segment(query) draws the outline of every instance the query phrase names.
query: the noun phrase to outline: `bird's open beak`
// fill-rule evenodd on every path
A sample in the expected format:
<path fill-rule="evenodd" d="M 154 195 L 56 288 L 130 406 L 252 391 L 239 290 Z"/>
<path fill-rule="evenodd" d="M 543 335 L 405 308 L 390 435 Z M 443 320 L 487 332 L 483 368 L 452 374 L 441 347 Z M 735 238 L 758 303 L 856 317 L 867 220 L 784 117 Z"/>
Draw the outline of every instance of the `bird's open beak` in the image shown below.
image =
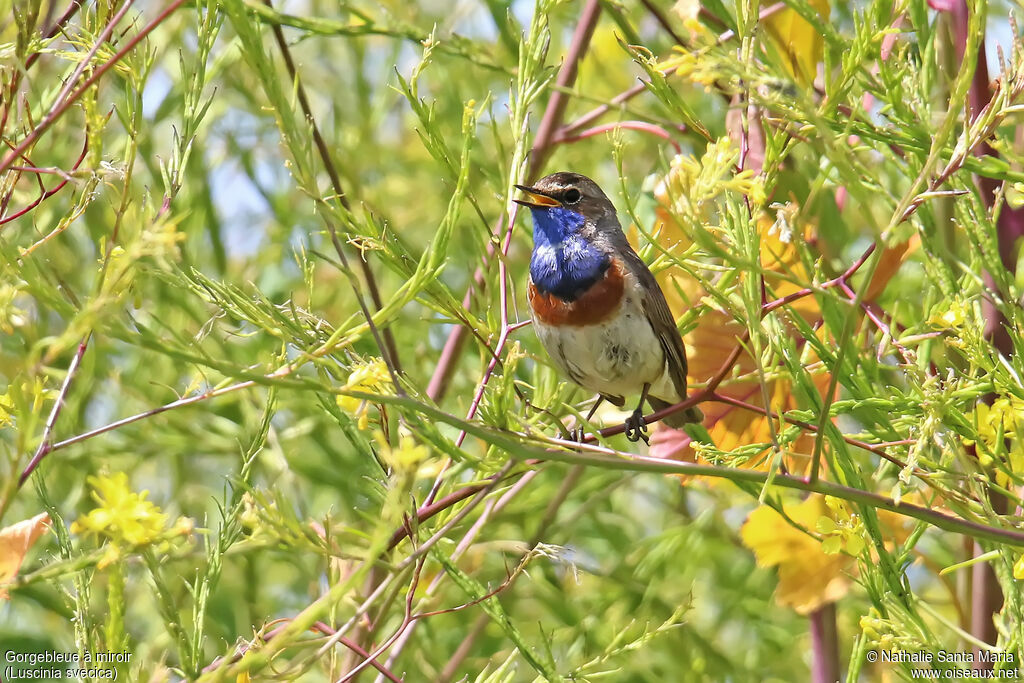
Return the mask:
<path fill-rule="evenodd" d="M 513 186 L 526 194 L 525 199 L 514 199 L 513 201 L 523 206 L 539 208 L 549 208 L 562 206 L 561 202 L 532 188 L 521 185 Z"/>

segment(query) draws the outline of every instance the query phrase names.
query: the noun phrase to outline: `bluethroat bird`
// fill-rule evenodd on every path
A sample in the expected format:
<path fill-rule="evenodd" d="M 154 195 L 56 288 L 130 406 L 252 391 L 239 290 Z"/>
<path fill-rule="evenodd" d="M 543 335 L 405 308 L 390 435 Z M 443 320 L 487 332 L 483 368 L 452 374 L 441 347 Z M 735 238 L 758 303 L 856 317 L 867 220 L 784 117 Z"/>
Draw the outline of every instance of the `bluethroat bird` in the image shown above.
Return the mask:
<path fill-rule="evenodd" d="M 653 275 L 629 244 L 610 200 L 595 182 L 585 176 L 567 171 L 546 176 L 531 187 L 516 185 L 527 196 L 514 201 L 531 209 L 534 225 L 528 296 L 535 331 L 557 367 L 576 384 L 600 396 L 587 418 L 588 422 L 602 399 L 622 408 L 628 395 L 640 394 L 639 406 L 626 421 L 626 436 L 630 441 L 647 440 L 643 409 L 645 399 L 656 411 L 679 402 L 687 396 L 687 364 L 684 346 L 663 293 Z M 665 423 L 678 428 L 704 418 L 696 407 L 666 417 Z"/>

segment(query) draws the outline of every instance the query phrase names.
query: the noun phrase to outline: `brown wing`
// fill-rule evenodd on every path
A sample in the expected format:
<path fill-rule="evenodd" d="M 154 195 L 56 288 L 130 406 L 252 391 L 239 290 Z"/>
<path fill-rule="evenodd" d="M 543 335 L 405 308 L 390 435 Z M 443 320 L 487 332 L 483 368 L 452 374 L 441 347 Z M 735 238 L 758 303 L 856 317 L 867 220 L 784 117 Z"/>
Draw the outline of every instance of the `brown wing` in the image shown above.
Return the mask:
<path fill-rule="evenodd" d="M 621 251 L 621 256 L 626 263 L 627 269 L 637 276 L 641 286 L 645 291 L 643 306 L 646 316 L 650 322 L 661 345 L 665 356 L 670 378 L 681 400 L 687 396 L 687 364 L 685 348 L 663 293 L 655 278 L 646 265 L 632 249 L 628 247 Z"/>

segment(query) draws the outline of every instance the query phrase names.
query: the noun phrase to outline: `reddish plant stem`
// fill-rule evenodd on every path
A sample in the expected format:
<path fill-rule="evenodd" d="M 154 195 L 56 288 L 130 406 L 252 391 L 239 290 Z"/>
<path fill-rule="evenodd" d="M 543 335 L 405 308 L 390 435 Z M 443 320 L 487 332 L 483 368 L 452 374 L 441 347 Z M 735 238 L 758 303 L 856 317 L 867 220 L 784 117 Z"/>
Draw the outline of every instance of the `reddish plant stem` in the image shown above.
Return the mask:
<path fill-rule="evenodd" d="M 1 138 L 6 127 L 11 108 L 16 100 L 16 95 L 22 74 L 29 70 L 42 54 L 41 52 L 34 52 L 26 58 L 24 69 L 15 70 L 12 76 L 8 90 L 8 96 L 3 103 L 3 108 L 0 114 L 0 136 Z M 43 39 L 49 39 L 55 36 L 62 28 L 77 12 L 81 6 L 80 2 L 75 0 L 68 8 L 63 15 L 54 22 L 43 34 Z"/>
<path fill-rule="evenodd" d="M 38 198 L 30 204 L 24 208 L 7 217 L 0 217 L 0 226 L 13 221 L 30 212 L 46 200 L 59 192 L 69 182 L 70 178 L 66 177 L 63 180 L 50 190 L 43 190 Z M 77 171 L 87 155 L 88 147 L 88 135 L 87 135 L 80 155 L 74 164 L 71 169 L 72 172 Z M 14 170 L 18 170 L 17 166 Z"/>
<path fill-rule="evenodd" d="M 424 555 L 419 558 L 414 567 L 410 585 L 406 592 L 405 608 L 402 622 L 396 631 L 370 653 L 360 655 L 362 661 L 356 663 L 339 679 L 337 683 L 347 683 L 356 679 L 359 673 L 390 648 L 412 622 L 415 617 L 413 613 L 413 603 L 419 584 L 423 565 L 428 557 Z"/>
<path fill-rule="evenodd" d="M 881 332 L 889 338 L 891 343 L 897 350 L 906 365 L 912 365 L 913 361 L 908 350 L 896 340 L 892 333 L 890 326 L 884 321 L 878 311 L 878 307 L 871 302 L 862 301 L 860 305 L 866 316 Z M 856 292 L 845 282 L 840 282 L 840 289 L 847 295 L 851 303 L 856 301 Z M 880 360 L 882 352 L 881 346 L 878 351 L 877 356 Z"/>
<path fill-rule="evenodd" d="M 48 130 L 56 120 L 108 71 L 129 53 L 147 36 L 182 5 L 186 0 L 172 0 L 159 14 L 134 36 L 117 52 L 109 59 L 94 70 L 82 83 L 79 87 L 62 99 L 58 101 L 29 134 L 0 163 L 0 172 L 4 172 Z M 112 31 L 113 21 L 107 25 Z M 96 50 L 102 41 L 97 41 Z"/>
<path fill-rule="evenodd" d="M 550 500 L 541 518 L 536 530 L 526 544 L 531 550 L 541 542 L 551 529 L 557 517 L 558 511 L 567 499 L 569 494 L 576 486 L 584 471 L 584 466 L 576 465 L 568 472 L 554 497 Z M 454 677 L 461 663 L 469 653 L 472 645 L 483 631 L 490 619 L 489 615 L 481 614 L 466 637 L 453 654 L 438 677 L 438 683 L 446 683 Z M 510 584 L 514 581 L 518 574 L 514 574 L 510 580 Z M 525 561 L 527 555 L 523 555 L 520 564 Z M 499 505 L 504 503 L 500 500 Z"/>
<path fill-rule="evenodd" d="M 478 604 L 511 587 L 519 571 L 510 573 L 503 583 L 483 596 L 456 607 L 416 614 L 412 614 L 413 602 L 419 580 L 420 564 L 413 579 L 413 585 L 408 589 L 405 616 L 401 625 L 373 654 L 378 655 L 394 646 L 386 665 L 392 666 L 413 632 L 417 621 L 427 617 L 456 612 Z M 484 511 L 458 544 L 450 556 L 452 562 L 456 561 L 468 548 L 490 518 L 509 503 L 515 496 L 528 486 L 529 482 L 538 474 L 539 470 L 531 470 L 526 473 L 498 499 L 488 504 Z M 430 599 L 445 573 L 438 573 L 423 593 L 424 599 Z M 521 570 L 528 558 L 524 554 L 518 566 Z M 532 548 L 537 542 L 527 544 Z M 482 615 L 485 620 L 490 618 L 486 615 Z M 355 669 L 348 677 L 356 673 Z M 577 465 L 578 470 L 583 469 Z"/>
<path fill-rule="evenodd" d="M 582 11 L 562 66 L 556 77 L 556 85 L 558 89 L 553 90 L 535 137 L 535 142 L 531 151 L 528 181 L 535 178 L 551 153 L 551 144 L 555 137 L 556 131 L 561 124 L 570 97 L 563 89 L 571 88 L 577 77 L 579 64 L 588 50 L 601 10 L 600 0 L 588 0 Z"/>
<path fill-rule="evenodd" d="M 453 492 L 435 501 L 426 503 L 418 508 L 415 515 L 417 524 L 421 524 L 439 513 L 493 485 L 506 475 L 501 473 L 471 485 L 460 487 Z M 407 524 L 394 531 L 387 547 L 388 552 L 393 550 L 401 541 L 410 536 L 412 527 Z"/>
<path fill-rule="evenodd" d="M 12 198 L 13 198 L 16 187 L 22 176 L 22 172 L 12 167 L 15 172 L 15 177 L 10 183 L 10 187 L 7 193 L 0 201 L 0 216 L 5 214 Z M 42 179 L 39 175 L 35 175 L 40 194 L 44 194 L 46 190 Z M 26 153 L 21 156 L 28 163 L 32 163 Z M 5 140 L 2 141 L 13 149 L 13 145 Z"/>
<path fill-rule="evenodd" d="M 654 135 L 668 141 L 673 147 L 677 155 L 682 153 L 682 146 L 671 137 L 670 133 L 662 127 L 655 124 L 639 121 L 624 121 L 618 123 L 604 124 L 590 128 L 577 134 L 569 136 L 560 136 L 552 141 L 553 145 L 574 142 L 607 132 L 619 129 L 630 129 Z"/>
<path fill-rule="evenodd" d="M 63 440 L 54 444 L 49 449 L 49 453 L 84 441 L 144 419 L 151 417 L 169 410 L 194 404 L 212 398 L 256 385 L 256 380 L 247 380 L 242 382 L 181 399 L 141 412 Z M 31 472 L 27 471 L 22 473 L 22 481 Z"/>
<path fill-rule="evenodd" d="M 489 521 L 517 495 L 529 486 L 530 482 L 539 474 L 540 470 L 534 469 L 526 472 L 496 500 L 489 501 L 484 510 L 456 546 L 449 559 L 454 562 L 466 552 Z M 388 666 L 393 666 L 399 656 L 412 637 L 416 624 L 411 622 L 396 640 L 393 648 L 389 654 L 387 661 Z M 422 600 L 429 600 L 434 594 L 445 576 L 445 573 L 438 573 L 422 593 Z M 439 676 L 439 683 L 443 680 L 443 676 Z"/>
<path fill-rule="evenodd" d="M 349 638 L 337 635 L 335 629 L 321 621 L 317 621 L 310 629 L 333 638 L 358 655 L 369 660 L 369 664 L 394 683 L 402 683 L 402 679 L 397 676 L 374 658 L 369 659 L 369 653 Z M 289 619 L 281 619 L 285 623 L 259 636 L 259 640 L 265 643 L 271 640 L 286 628 Z M 203 669 L 204 673 L 211 672 L 223 664 L 223 659 L 217 659 Z M 232 663 L 238 661 L 249 648 L 245 647 L 240 649 L 231 658 Z"/>
<path fill-rule="evenodd" d="M 840 679 L 838 640 L 835 603 L 827 603 L 809 615 L 812 650 L 812 682 L 817 683 L 834 683 Z"/>
<path fill-rule="evenodd" d="M 73 0 L 65 11 L 47 30 L 44 34 L 44 39 L 49 39 L 54 37 L 61 32 L 63 28 L 72 17 L 78 12 L 82 5 L 82 0 Z M 25 69 L 28 70 L 37 60 L 43 54 L 40 52 L 35 52 L 26 59 Z"/>

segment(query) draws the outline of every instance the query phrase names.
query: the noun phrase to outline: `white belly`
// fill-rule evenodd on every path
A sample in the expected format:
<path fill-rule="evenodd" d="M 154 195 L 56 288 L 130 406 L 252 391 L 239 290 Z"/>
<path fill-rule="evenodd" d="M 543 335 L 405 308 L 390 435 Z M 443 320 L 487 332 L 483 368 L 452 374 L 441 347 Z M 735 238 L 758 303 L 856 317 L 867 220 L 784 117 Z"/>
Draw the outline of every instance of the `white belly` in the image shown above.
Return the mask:
<path fill-rule="evenodd" d="M 619 313 L 600 323 L 580 326 L 563 325 L 552 326 L 533 318 L 536 333 L 552 359 L 565 376 L 589 391 L 615 397 L 622 397 L 641 394 L 644 384 L 651 384 L 650 395 L 672 402 L 681 401 L 665 369 L 664 351 L 634 295 L 627 294 L 620 305 Z"/>

